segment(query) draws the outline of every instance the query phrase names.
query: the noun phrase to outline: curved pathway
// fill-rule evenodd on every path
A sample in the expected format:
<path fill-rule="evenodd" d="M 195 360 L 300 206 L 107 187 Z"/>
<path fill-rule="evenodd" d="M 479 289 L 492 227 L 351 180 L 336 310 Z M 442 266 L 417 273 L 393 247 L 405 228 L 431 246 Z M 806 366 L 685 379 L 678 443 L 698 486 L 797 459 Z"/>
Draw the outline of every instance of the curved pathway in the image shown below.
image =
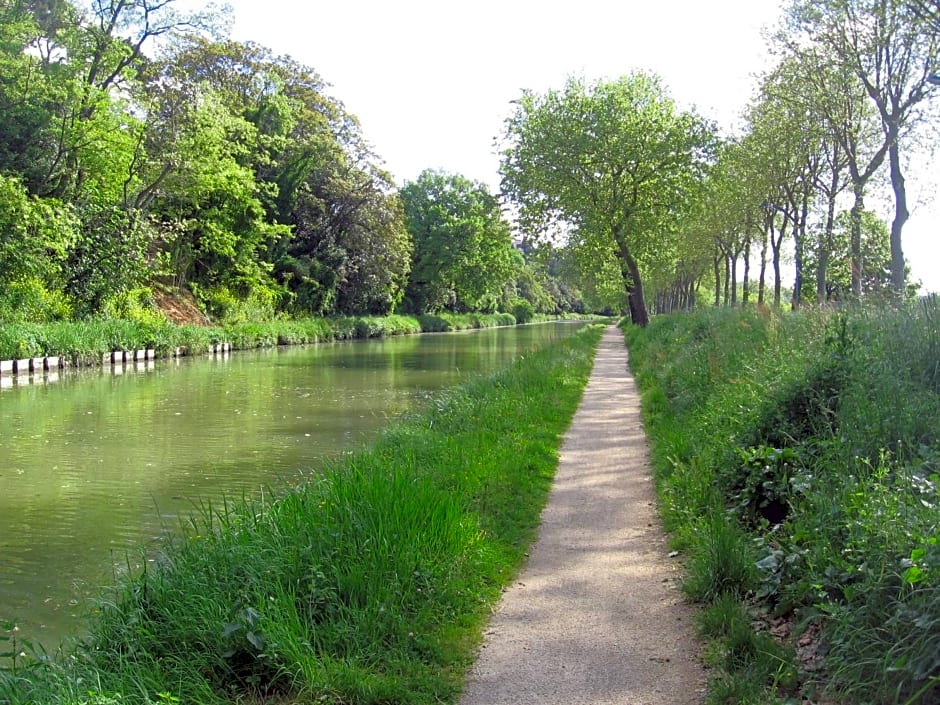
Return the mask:
<path fill-rule="evenodd" d="M 705 674 L 697 659 L 700 649 L 694 634 L 691 611 L 678 591 L 678 569 L 667 556 L 664 534 L 657 517 L 645 433 L 640 417 L 638 397 L 621 331 L 610 326 L 602 338 L 585 395 L 564 440 L 559 465 L 538 538 L 524 571 L 504 594 L 486 632 L 483 647 L 469 677 L 461 705 L 603 705 L 693 705 L 704 701 Z"/>

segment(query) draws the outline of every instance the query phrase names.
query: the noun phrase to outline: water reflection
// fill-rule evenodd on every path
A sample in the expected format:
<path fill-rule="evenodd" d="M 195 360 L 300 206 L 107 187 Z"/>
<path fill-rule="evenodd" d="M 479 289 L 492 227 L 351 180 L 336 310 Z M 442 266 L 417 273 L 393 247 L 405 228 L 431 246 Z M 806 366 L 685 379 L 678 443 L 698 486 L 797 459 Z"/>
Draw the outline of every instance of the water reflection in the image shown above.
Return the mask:
<path fill-rule="evenodd" d="M 157 541 L 207 499 L 257 493 L 261 487 L 281 487 L 298 482 L 320 459 L 359 447 L 393 419 L 416 406 L 430 394 L 479 373 L 501 368 L 516 356 L 573 332 L 577 324 L 551 324 L 446 335 L 428 335 L 167 360 L 127 362 L 94 370 L 16 378 L 0 377 L 0 572 L 0 619 L 16 619 L 20 635 L 54 647 L 65 635 L 77 633 L 91 596 L 113 580 L 113 571 L 139 558 L 141 546 Z"/>

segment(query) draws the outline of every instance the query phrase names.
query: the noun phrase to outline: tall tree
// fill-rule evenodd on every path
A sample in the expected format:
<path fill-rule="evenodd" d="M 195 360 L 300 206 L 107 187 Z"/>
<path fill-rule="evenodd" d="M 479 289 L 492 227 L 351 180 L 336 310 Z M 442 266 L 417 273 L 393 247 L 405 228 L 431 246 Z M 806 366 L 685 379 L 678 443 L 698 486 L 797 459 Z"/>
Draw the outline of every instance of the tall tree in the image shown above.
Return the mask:
<path fill-rule="evenodd" d="M 546 234 L 553 226 L 566 232 L 573 242 L 616 254 L 634 323 L 646 326 L 649 316 L 644 289 L 643 266 L 659 257 L 675 258 L 675 243 L 682 214 L 694 197 L 709 160 L 713 136 L 709 127 L 696 113 L 679 111 L 656 76 L 635 72 L 616 81 L 590 84 L 572 77 L 562 90 L 552 90 L 542 95 L 524 91 L 507 123 L 501 168 L 503 193 L 519 207 L 520 222 L 526 231 Z"/>
<path fill-rule="evenodd" d="M 413 265 L 406 295 L 409 308 L 418 313 L 444 310 L 494 310 L 505 287 L 514 274 L 510 229 L 501 212 L 498 201 L 482 183 L 472 181 L 460 175 L 426 170 L 413 182 L 406 183 L 401 192 L 407 227 L 414 241 Z"/>
<path fill-rule="evenodd" d="M 215 42 L 195 36 L 180 46 L 179 52 L 153 69 L 157 77 L 147 85 L 151 143 L 144 152 L 153 156 L 142 193 L 159 197 L 162 192 L 178 190 L 173 181 L 202 161 L 203 148 L 191 159 L 185 155 L 192 148 L 180 139 L 200 123 L 195 119 L 210 101 L 222 111 L 217 124 L 242 124 L 233 136 L 240 145 L 235 161 L 256 184 L 254 196 L 263 207 L 264 219 L 282 227 L 257 256 L 273 266 L 272 275 L 285 292 L 284 305 L 295 311 L 322 315 L 336 313 L 387 313 L 399 303 L 410 263 L 411 248 L 398 200 L 389 176 L 374 164 L 377 160 L 362 137 L 357 121 L 325 93 L 325 82 L 312 70 L 253 43 Z M 171 224 L 192 217 L 170 212 Z"/>
<path fill-rule="evenodd" d="M 791 31 L 797 34 L 792 41 L 796 46 L 809 47 L 818 61 L 829 62 L 833 72 L 844 71 L 851 75 L 870 100 L 880 120 L 883 145 L 874 156 L 887 154 L 895 207 L 890 237 L 892 257 L 892 282 L 898 293 L 904 290 L 906 270 L 902 245 L 902 230 L 909 216 L 902 155 L 903 142 L 918 123 L 923 102 L 935 91 L 926 79 L 936 72 L 940 61 L 940 34 L 928 31 L 923 19 L 907 0 L 793 0 L 788 13 Z M 860 221 L 862 207 L 856 209 L 856 226 Z"/>

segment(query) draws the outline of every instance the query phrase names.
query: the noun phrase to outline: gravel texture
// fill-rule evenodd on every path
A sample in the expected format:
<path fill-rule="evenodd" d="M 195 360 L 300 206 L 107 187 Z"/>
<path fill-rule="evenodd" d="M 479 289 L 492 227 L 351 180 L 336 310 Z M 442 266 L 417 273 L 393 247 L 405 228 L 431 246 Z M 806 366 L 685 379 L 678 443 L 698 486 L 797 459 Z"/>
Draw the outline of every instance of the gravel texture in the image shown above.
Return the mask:
<path fill-rule="evenodd" d="M 640 416 L 639 401 L 622 333 L 611 326 L 602 338 L 584 398 L 567 433 L 549 502 L 543 513 L 540 534 L 522 574 L 504 594 L 486 632 L 480 655 L 468 678 L 461 705 L 565 705 L 617 703 L 627 705 L 691 705 L 704 701 L 705 679 L 690 609 L 678 591 L 678 567 L 670 556 L 656 511 L 645 433 Z"/>

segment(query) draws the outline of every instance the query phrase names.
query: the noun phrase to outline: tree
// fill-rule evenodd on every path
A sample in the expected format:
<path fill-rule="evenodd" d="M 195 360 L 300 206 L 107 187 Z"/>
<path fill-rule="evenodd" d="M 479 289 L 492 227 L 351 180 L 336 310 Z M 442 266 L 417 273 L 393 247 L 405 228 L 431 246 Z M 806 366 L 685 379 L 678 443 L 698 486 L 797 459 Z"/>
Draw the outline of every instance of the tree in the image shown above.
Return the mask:
<path fill-rule="evenodd" d="M 867 295 L 889 291 L 892 285 L 891 274 L 890 234 L 887 225 L 877 214 L 867 210 L 862 212 L 860 275 L 862 293 Z M 841 300 L 852 296 L 852 260 L 847 255 L 851 247 L 853 213 L 843 212 L 837 216 L 833 235 L 834 255 L 827 280 L 825 284 L 827 297 L 833 300 Z"/>
<path fill-rule="evenodd" d="M 698 115 L 678 110 L 656 77 L 635 72 L 616 81 L 590 84 L 571 78 L 563 90 L 552 90 L 542 95 L 525 91 L 507 122 L 501 168 L 503 193 L 518 206 L 520 223 L 524 231 L 537 234 L 560 228 L 577 245 L 615 253 L 621 273 L 622 286 L 628 294 L 632 321 L 645 326 L 649 319 L 642 272 L 644 265 L 662 258 L 673 258 L 678 225 L 704 174 L 711 152 L 712 132 Z"/>
<path fill-rule="evenodd" d="M 203 302 L 219 311 L 274 311 L 276 306 L 317 313 L 388 313 L 401 301 L 411 259 L 411 245 L 395 186 L 363 138 L 357 120 L 325 93 L 326 85 L 313 70 L 256 45 L 214 40 L 211 36 L 227 16 L 208 4 L 189 14 L 174 0 L 92 0 L 80 9 L 72 0 L 0 0 L 0 179 L 0 200 L 17 206 L 9 213 L 49 215 L 49 227 L 11 227 L 3 234 L 0 255 L 10 275 L 62 288 L 80 315 L 95 314 L 111 297 L 153 282 L 191 287 Z M 35 279 L 36 268 L 48 270 L 45 279 Z"/>
<path fill-rule="evenodd" d="M 295 305 L 297 309 L 320 314 L 339 312 L 350 314 L 388 314 L 401 302 L 411 264 L 412 242 L 406 227 L 401 203 L 387 175 L 362 169 L 345 161 L 328 165 L 328 174 L 309 177 L 298 189 L 290 217 L 294 235 L 280 244 L 281 252 L 274 256 L 275 271 L 296 297 Z"/>
<path fill-rule="evenodd" d="M 832 76 L 842 72 L 852 76 L 874 107 L 880 122 L 882 141 L 869 165 L 879 166 L 886 153 L 895 203 L 895 212 L 891 228 L 892 282 L 897 292 L 903 292 L 906 273 L 902 244 L 902 230 L 909 216 L 902 157 L 902 144 L 919 122 L 921 105 L 934 91 L 926 79 L 937 70 L 940 35 L 929 30 L 922 18 L 909 2 L 902 0 L 794 0 L 789 11 L 790 29 L 798 35 L 792 41 L 812 54 L 817 64 L 829 65 Z M 855 229 L 859 228 L 863 206 L 858 202 L 855 211 Z M 853 180 L 857 185 L 859 178 L 853 172 Z"/>
<path fill-rule="evenodd" d="M 915 15 L 917 17 L 924 22 L 924 31 L 940 36 L 940 0 L 908 0 L 907 5 Z"/>
<path fill-rule="evenodd" d="M 401 192 L 407 228 L 414 242 L 413 262 L 406 297 L 410 309 L 419 313 L 439 311 L 443 309 L 481 311 L 494 310 L 513 273 L 512 245 L 508 223 L 503 218 L 497 200 L 484 185 L 456 174 L 426 170 L 413 182 L 406 183 Z"/>

